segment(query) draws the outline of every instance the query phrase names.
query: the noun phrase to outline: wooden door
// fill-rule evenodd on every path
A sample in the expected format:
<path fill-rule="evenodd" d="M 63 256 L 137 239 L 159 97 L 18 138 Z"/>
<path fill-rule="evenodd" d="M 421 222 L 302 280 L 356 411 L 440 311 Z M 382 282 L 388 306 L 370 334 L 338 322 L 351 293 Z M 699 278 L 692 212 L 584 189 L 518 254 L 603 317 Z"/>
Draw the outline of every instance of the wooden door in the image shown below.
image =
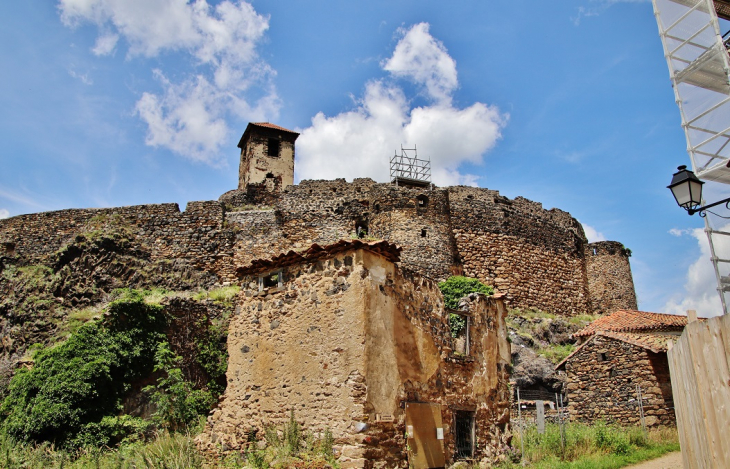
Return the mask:
<path fill-rule="evenodd" d="M 426 403 L 406 403 L 406 427 L 409 461 L 414 469 L 444 468 L 445 464 L 443 441 L 443 429 L 441 411 L 441 405 Z"/>

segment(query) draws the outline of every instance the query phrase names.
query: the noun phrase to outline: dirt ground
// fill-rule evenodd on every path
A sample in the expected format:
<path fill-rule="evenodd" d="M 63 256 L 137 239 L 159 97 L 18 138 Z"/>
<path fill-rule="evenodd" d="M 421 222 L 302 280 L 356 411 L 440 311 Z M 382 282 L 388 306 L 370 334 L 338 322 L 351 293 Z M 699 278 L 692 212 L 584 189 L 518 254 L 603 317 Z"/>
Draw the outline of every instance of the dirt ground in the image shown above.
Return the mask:
<path fill-rule="evenodd" d="M 681 452 L 673 452 L 659 458 L 641 463 L 636 465 L 629 466 L 625 469 L 683 469 L 683 465 Z"/>

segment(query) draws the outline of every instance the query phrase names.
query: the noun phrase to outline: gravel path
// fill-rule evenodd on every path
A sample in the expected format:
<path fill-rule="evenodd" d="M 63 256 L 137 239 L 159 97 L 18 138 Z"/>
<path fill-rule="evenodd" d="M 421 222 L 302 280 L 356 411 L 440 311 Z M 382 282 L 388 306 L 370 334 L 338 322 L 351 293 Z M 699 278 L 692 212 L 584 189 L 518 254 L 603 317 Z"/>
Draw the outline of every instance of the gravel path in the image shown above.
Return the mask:
<path fill-rule="evenodd" d="M 673 452 L 659 458 L 641 463 L 636 465 L 628 466 L 627 469 L 683 469 L 683 465 L 681 452 Z"/>

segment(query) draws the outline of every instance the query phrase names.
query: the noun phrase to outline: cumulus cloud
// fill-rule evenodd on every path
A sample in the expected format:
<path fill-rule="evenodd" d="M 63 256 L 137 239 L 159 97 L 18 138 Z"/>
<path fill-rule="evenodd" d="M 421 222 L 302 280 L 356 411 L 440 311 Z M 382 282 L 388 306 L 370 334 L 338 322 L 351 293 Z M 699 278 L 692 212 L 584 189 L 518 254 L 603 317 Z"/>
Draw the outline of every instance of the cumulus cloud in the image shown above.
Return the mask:
<path fill-rule="evenodd" d="M 212 7 L 204 0 L 60 0 L 59 8 L 63 24 L 73 27 L 85 22 L 95 24 L 100 30 L 92 53 L 100 56 L 113 54 L 122 38 L 129 46 L 127 57 L 157 57 L 166 52 L 186 53 L 194 59 L 196 70 L 178 82 L 170 81 L 160 69 L 153 72 L 162 88 L 162 93 L 145 92 L 136 104 L 136 112 L 148 126 L 147 144 L 161 146 L 195 160 L 212 163 L 220 162 L 218 150 L 229 130 L 226 121 L 231 116 L 254 120 L 271 120 L 276 118 L 280 105 L 272 80 L 275 73 L 255 52 L 269 26 L 267 17 L 258 14 L 251 5 L 241 0 L 233 1 L 226 0 Z M 253 87 L 257 95 L 256 99 L 247 97 Z"/>
<path fill-rule="evenodd" d="M 469 184 L 476 185 L 477 177 L 470 174 L 462 174 L 459 169 L 463 162 L 481 163 L 485 153 L 495 145 L 508 118 L 495 107 L 478 102 L 462 109 L 451 104 L 453 93 L 458 87 L 455 60 L 449 56 L 445 46 L 429 34 L 428 24 L 423 23 L 399 31 L 400 39 L 395 48 L 392 56 L 381 63 L 381 67 L 389 74 L 388 78 L 366 82 L 363 97 L 354 100 L 354 109 L 329 117 L 320 112 L 313 117 L 311 126 L 302 130 L 297 143 L 297 178 L 370 177 L 381 182 L 389 177 L 389 158 L 399 147 L 412 148 L 417 145 L 419 158 L 431 158 L 432 180 L 439 185 Z M 416 84 L 428 101 L 428 105 L 413 107 L 405 91 L 396 81 L 402 77 Z"/>
<path fill-rule="evenodd" d="M 4 219 L 9 217 L 10 215 L 9 211 L 6 209 L 0 209 L 0 219 Z"/>
<path fill-rule="evenodd" d="M 722 313 L 721 301 L 717 289 L 717 283 L 714 268 L 711 260 L 710 245 L 704 229 L 698 228 L 697 229 L 685 230 L 672 229 L 669 233 L 675 236 L 691 236 L 697 243 L 700 253 L 698 257 L 688 268 L 683 293 L 672 298 L 664 305 L 663 312 L 667 313 L 685 315 L 687 310 L 696 310 L 699 315 L 707 317 L 718 315 Z M 721 241 L 714 244 L 719 256 L 723 253 L 730 253 L 730 243 Z M 722 228 L 722 230 L 730 230 L 730 224 Z"/>
<path fill-rule="evenodd" d="M 581 223 L 586 236 L 589 242 L 607 241 L 605 235 L 598 231 L 593 227 L 589 225 Z"/>

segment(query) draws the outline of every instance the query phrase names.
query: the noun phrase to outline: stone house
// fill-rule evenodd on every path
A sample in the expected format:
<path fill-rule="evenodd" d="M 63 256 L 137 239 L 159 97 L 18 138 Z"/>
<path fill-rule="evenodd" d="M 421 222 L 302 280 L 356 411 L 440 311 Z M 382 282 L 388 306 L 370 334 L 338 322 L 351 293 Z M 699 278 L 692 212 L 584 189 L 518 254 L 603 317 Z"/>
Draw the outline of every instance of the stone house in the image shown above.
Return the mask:
<path fill-rule="evenodd" d="M 556 366 L 556 370 L 563 371 L 567 374 L 567 389 L 568 407 L 571 419 L 588 422 L 601 420 L 628 425 L 640 425 L 639 392 L 647 426 L 674 425 L 676 421 L 667 357 L 667 343 L 678 339 L 687 323 L 687 318 L 683 316 L 628 310 L 619 310 L 612 314 L 601 317 L 573 335 L 578 341 L 579 347 Z"/>
<path fill-rule="evenodd" d="M 318 433 L 330 429 L 335 439 L 335 451 L 342 467 L 441 467 L 456 460 L 495 459 L 510 439 L 508 381 L 510 350 L 505 326 L 506 310 L 501 297 L 473 294 L 461 300 L 460 311 L 446 310 L 437 282 L 397 266 L 401 249 L 385 241 L 342 240 L 324 247 L 314 245 L 304 252 L 291 252 L 266 260 L 257 260 L 238 270 L 243 287 L 228 333 L 228 387 L 198 443 L 209 450 L 239 451 L 263 435 L 267 425 L 283 426 L 292 412 L 305 429 Z M 449 324 L 449 314 L 459 315 L 465 326 L 456 332 Z"/>

